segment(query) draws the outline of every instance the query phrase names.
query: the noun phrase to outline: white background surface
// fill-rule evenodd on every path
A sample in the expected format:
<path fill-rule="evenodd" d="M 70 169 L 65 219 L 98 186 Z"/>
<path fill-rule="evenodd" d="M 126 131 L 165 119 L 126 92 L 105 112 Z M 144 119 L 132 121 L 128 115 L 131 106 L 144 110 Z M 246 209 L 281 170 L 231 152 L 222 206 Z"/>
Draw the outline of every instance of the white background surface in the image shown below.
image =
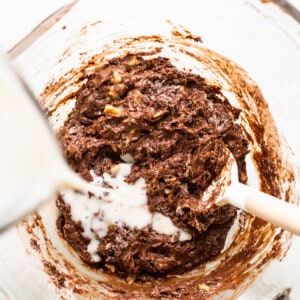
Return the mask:
<path fill-rule="evenodd" d="M 43 20 L 53 12 L 65 4 L 72 2 L 71 0 L 0 0 L 0 48 L 7 50 L 11 48 L 21 39 Z M 288 0 L 299 8 L 300 8 L 300 0 Z"/>
<path fill-rule="evenodd" d="M 36 26 L 43 20 L 52 13 L 65 4 L 66 4 L 72 1 L 68 0 L 7 0 L 0 0 L 0 47 L 5 50 L 9 50 L 13 46 L 26 35 Z"/>

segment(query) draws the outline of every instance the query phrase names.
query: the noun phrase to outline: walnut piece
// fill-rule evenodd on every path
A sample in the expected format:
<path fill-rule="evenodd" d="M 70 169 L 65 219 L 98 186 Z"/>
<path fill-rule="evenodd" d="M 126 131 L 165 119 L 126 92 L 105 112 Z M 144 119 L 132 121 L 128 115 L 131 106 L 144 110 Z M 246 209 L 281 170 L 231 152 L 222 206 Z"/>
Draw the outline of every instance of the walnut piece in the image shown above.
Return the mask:
<path fill-rule="evenodd" d="M 108 115 L 116 117 L 120 117 L 124 111 L 124 107 L 122 106 L 118 106 L 116 107 L 112 105 L 107 104 L 104 109 L 104 112 L 107 117 Z"/>

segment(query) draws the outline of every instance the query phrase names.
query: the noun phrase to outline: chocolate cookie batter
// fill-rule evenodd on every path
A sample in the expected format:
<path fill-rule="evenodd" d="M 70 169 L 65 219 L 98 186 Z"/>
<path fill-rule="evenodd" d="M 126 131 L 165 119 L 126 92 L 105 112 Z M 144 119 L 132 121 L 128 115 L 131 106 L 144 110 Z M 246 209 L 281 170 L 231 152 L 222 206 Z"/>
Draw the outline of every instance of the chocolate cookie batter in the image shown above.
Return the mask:
<path fill-rule="evenodd" d="M 161 57 L 149 59 L 128 55 L 126 57 L 113 59 L 91 75 L 86 75 L 86 84 L 75 94 L 76 102 L 75 107 L 58 133 L 65 155 L 71 167 L 84 178 L 89 181 L 93 180 L 91 169 L 98 176 L 108 173 L 114 176 L 113 171 L 114 166 L 129 161 L 133 164 L 126 182 L 132 185 L 141 178 L 145 179 L 148 210 L 152 212 L 158 212 L 170 218 L 174 225 L 191 235 L 191 239 L 181 240 L 178 233 L 172 235 L 160 234 L 149 225 L 141 229 L 110 224 L 108 232 L 100 241 L 97 252 L 101 258 L 100 262 L 94 262 L 88 250 L 90 240 L 83 235 L 82 223 L 73 221 L 70 206 L 64 199 L 64 194 L 59 195 L 57 206 L 63 215 L 57 220 L 64 237 L 86 263 L 110 272 L 140 280 L 171 274 L 179 274 L 219 254 L 224 245 L 226 235 L 232 224 L 236 214 L 236 209 L 230 206 L 218 207 L 201 203 L 201 197 L 212 181 L 218 176 L 226 161 L 226 147 L 232 152 L 238 163 L 240 181 L 246 182 L 245 157 L 248 151 L 248 144 L 237 121 L 240 111 L 232 106 L 221 93 L 219 88 L 208 84 L 205 79 L 197 75 L 180 71 L 165 58 Z"/>

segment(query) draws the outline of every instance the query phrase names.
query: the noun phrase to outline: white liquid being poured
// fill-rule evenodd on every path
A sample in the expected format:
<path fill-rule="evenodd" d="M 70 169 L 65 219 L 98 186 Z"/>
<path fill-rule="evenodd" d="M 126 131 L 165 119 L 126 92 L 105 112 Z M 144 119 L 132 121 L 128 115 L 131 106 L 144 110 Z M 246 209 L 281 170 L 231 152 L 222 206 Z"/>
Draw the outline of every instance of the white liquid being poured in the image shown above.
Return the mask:
<path fill-rule="evenodd" d="M 11 68 L 7 60 L 0 54 L 0 101 L 1 105 L 0 114 L 0 134 L 1 138 L 0 157 L 1 174 L 0 205 L 0 231 L 6 228 L 39 206 L 42 202 L 50 199 L 55 196 L 57 188 L 64 183 L 68 182 L 72 183 L 74 177 L 78 183 L 83 182 L 68 167 L 62 155 L 56 140 L 47 123 L 45 118 L 38 108 L 31 96 L 25 88 Z"/>
<path fill-rule="evenodd" d="M 91 171 L 94 181 L 90 183 L 90 191 L 95 195 L 90 197 L 86 194 L 80 194 L 70 190 L 62 192 L 65 203 L 70 204 L 72 220 L 76 222 L 80 222 L 83 229 L 83 235 L 90 240 L 87 250 L 95 263 L 101 261 L 101 257 L 97 253 L 97 249 L 100 243 L 99 239 L 106 236 L 110 224 L 115 224 L 120 227 L 127 226 L 132 229 L 136 228 L 141 229 L 150 224 L 155 231 L 161 234 L 171 235 L 178 234 L 180 241 L 191 240 L 191 235 L 183 230 L 175 227 L 170 218 L 165 216 L 158 212 L 152 213 L 148 210 L 146 191 L 146 184 L 142 177 L 133 184 L 129 184 L 124 181 L 126 177 L 130 174 L 132 163 L 122 163 L 116 166 L 118 174 L 114 177 L 107 173 L 104 173 L 102 178 L 97 176 Z"/>

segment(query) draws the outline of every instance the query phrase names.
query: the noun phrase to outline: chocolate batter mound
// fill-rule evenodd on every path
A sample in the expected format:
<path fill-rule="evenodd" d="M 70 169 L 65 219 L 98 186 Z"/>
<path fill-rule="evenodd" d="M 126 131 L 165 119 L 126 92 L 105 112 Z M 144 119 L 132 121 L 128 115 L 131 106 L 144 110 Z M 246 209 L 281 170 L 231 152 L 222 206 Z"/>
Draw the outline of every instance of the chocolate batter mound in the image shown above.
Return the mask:
<path fill-rule="evenodd" d="M 178 235 L 171 236 L 159 234 L 149 226 L 139 230 L 112 224 L 106 236 L 101 239 L 98 251 L 102 262 L 94 264 L 87 250 L 89 240 L 82 236 L 81 224 L 72 221 L 69 205 L 65 203 L 63 194 L 57 199 L 57 206 L 63 215 L 57 220 L 64 237 L 85 262 L 99 268 L 125 276 L 145 280 L 154 277 L 181 273 L 218 255 L 222 249 L 228 232 L 236 214 L 236 209 L 229 205 L 222 207 L 213 206 L 209 209 L 199 200 L 205 190 L 221 171 L 227 159 L 225 149 L 230 149 L 238 163 L 240 181 L 246 182 L 245 157 L 248 151 L 248 144 L 237 121 L 240 111 L 232 106 L 221 93 L 219 88 L 208 84 L 205 79 L 197 75 L 180 71 L 170 63 L 168 59 L 160 57 L 146 60 L 140 57 L 128 55 L 122 58 L 113 59 L 91 75 L 86 75 L 86 83 L 76 94 L 76 105 L 58 134 L 66 157 L 71 167 L 84 178 L 91 181 L 90 169 L 100 176 L 105 172 L 110 172 L 112 166 L 122 162 L 123 155 L 128 154 L 134 159 L 134 164 L 126 181 L 132 184 L 142 176 L 146 183 L 149 210 L 159 212 L 166 216 L 170 217 L 175 226 L 183 229 L 191 234 L 192 240 L 180 241 Z"/>

